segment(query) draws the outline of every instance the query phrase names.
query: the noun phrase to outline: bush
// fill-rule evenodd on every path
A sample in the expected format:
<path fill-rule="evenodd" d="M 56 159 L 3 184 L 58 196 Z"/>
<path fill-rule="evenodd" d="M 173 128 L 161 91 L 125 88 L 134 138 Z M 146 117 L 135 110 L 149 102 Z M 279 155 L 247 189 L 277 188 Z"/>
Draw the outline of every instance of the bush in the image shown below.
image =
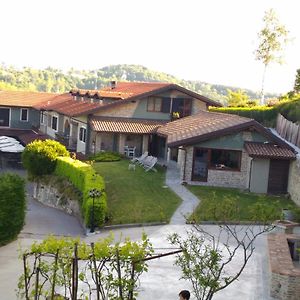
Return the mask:
<path fill-rule="evenodd" d="M 21 230 L 23 228 L 25 216 L 25 210 L 26 206 L 25 201 L 25 185 L 23 179 L 17 175 L 9 174 L 4 175 L 0 176 L 0 237 L 0 245 L 3 245 L 16 238 L 18 234 Z"/>
<path fill-rule="evenodd" d="M 94 155 L 90 156 L 89 159 L 98 162 L 107 162 L 120 161 L 121 159 L 121 155 L 119 153 L 113 152 L 109 152 L 109 151 L 107 152 L 99 152 Z"/>
<path fill-rule="evenodd" d="M 39 140 L 36 140 L 26 146 L 22 154 L 22 161 L 24 166 L 27 170 L 29 174 L 34 177 L 37 176 L 50 174 L 54 172 L 56 164 L 56 158 L 59 156 L 65 156 L 69 157 L 70 155 L 65 146 L 56 141 L 52 140 L 47 140 L 43 141 Z"/>
<path fill-rule="evenodd" d="M 235 114 L 243 117 L 247 117 L 253 119 L 267 127 L 274 127 L 276 123 L 276 121 L 278 110 L 277 112 L 276 106 L 274 107 L 260 106 L 255 106 L 253 107 L 239 107 L 241 108 L 233 107 L 221 107 L 223 108 L 210 107 L 209 111 L 214 112 L 233 114 Z"/>
<path fill-rule="evenodd" d="M 102 192 L 101 196 L 99 198 L 95 198 L 94 205 L 94 212 L 95 222 L 98 226 L 102 226 L 104 224 L 107 211 L 106 194 L 104 191 L 105 190 L 105 186 L 103 178 L 95 172 L 92 166 L 78 160 L 75 160 L 69 157 L 58 157 L 55 172 L 56 175 L 64 177 L 70 180 L 70 181 L 82 194 L 82 204 L 80 202 L 85 224 L 90 227 L 91 223 L 91 218 L 93 206 L 93 199 L 89 195 L 89 190 L 96 189 Z"/>

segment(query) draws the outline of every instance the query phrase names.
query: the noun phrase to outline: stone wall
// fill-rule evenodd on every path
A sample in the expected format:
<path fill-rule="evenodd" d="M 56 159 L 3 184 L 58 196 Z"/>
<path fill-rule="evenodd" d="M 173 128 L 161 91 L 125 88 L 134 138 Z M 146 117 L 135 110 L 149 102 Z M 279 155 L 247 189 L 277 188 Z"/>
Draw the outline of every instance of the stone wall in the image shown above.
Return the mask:
<path fill-rule="evenodd" d="M 96 116 L 115 117 L 122 117 L 129 118 L 133 117 L 133 116 L 138 104 L 138 101 L 135 102 L 125 103 L 123 105 L 119 105 L 116 107 L 107 107 L 106 109 L 102 109 L 102 110 L 96 113 L 93 114 Z"/>
<path fill-rule="evenodd" d="M 278 234 L 269 234 L 268 239 L 269 261 L 270 261 L 271 279 L 270 286 L 271 296 L 276 299 L 289 300 L 296 300 L 300 299 L 300 268 L 295 267 L 291 258 L 289 249 L 288 244 L 288 239 L 294 239 L 297 237 L 294 235 Z"/>
<path fill-rule="evenodd" d="M 241 166 L 241 171 L 232 171 L 218 170 L 208 169 L 208 173 L 207 182 L 192 181 L 193 153 L 193 147 L 187 147 L 187 156 L 186 161 L 185 176 L 183 176 L 184 163 L 181 164 L 181 168 L 182 180 L 187 182 L 188 184 L 195 185 L 220 186 L 231 187 L 236 188 L 247 189 L 249 184 L 249 168 L 251 159 L 244 150 L 242 153 Z"/>
<path fill-rule="evenodd" d="M 292 161 L 290 164 L 289 176 L 288 187 L 288 191 L 290 195 L 292 200 L 298 205 L 300 205 L 300 160 L 300 156 L 298 155 L 296 161 Z"/>
<path fill-rule="evenodd" d="M 61 193 L 53 186 L 40 183 L 34 183 L 34 187 L 33 196 L 36 200 L 44 204 L 44 205 L 52 207 L 63 211 L 68 214 L 76 217 L 80 222 L 84 228 L 84 223 L 82 219 L 79 202 L 77 200 L 73 200 L 67 197 Z"/>

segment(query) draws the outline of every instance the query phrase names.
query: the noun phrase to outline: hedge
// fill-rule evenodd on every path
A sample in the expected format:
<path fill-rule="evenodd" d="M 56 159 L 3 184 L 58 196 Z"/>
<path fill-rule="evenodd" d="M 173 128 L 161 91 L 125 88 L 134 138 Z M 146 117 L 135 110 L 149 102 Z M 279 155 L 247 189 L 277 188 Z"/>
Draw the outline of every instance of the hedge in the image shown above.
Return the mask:
<path fill-rule="evenodd" d="M 221 107 L 223 108 L 210 107 L 209 111 L 212 112 L 226 113 L 231 114 L 235 114 L 243 117 L 247 117 L 253 119 L 267 127 L 274 127 L 276 124 L 276 120 L 278 112 L 277 108 L 276 106 L 272 107 L 264 106 L 258 106 L 256 107 Z"/>
<path fill-rule="evenodd" d="M 30 176 L 37 177 L 37 176 L 46 175 L 53 173 L 55 169 L 56 163 L 56 158 L 59 156 L 70 156 L 70 155 L 65 146 L 56 141 L 52 140 L 47 140 L 43 141 L 39 140 L 35 140 L 26 146 L 22 154 L 22 161 L 24 166 L 28 172 Z"/>
<path fill-rule="evenodd" d="M 25 200 L 25 185 L 24 181 L 20 176 L 13 174 L 6 174 L 0 176 L 0 245 L 3 245 L 16 238 L 19 233 L 23 227 L 25 218 L 26 201 Z"/>
<path fill-rule="evenodd" d="M 98 226 L 102 226 L 104 224 L 107 211 L 106 193 L 104 192 L 105 186 L 103 178 L 95 172 L 91 165 L 85 163 L 78 160 L 75 160 L 69 157 L 58 157 L 56 165 L 55 174 L 66 178 L 82 193 L 82 200 L 81 207 L 84 219 L 84 221 L 87 226 L 91 226 L 91 218 L 93 206 L 93 199 L 89 195 L 89 190 L 96 189 L 102 191 L 102 195 L 98 198 L 95 198 L 94 205 L 94 224 Z"/>

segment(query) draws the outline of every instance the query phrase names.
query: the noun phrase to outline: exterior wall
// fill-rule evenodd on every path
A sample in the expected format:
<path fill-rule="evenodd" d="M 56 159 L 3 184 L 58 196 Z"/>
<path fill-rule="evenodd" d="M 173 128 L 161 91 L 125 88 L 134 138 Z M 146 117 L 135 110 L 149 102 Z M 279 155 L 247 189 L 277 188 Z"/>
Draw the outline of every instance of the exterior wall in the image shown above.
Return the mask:
<path fill-rule="evenodd" d="M 207 107 L 206 103 L 201 101 L 197 99 L 193 99 L 192 104 L 192 110 L 191 114 L 193 115 L 199 113 L 201 111 L 207 111 Z"/>
<path fill-rule="evenodd" d="M 300 183 L 300 156 L 298 155 L 296 161 L 292 161 L 290 164 L 289 174 L 288 187 L 288 192 L 290 195 L 292 200 L 298 205 L 300 205 L 300 187 L 299 189 Z"/>
<path fill-rule="evenodd" d="M 186 159 L 185 176 L 183 176 L 183 172 L 184 164 L 180 165 L 182 175 L 181 179 L 189 184 L 194 185 L 219 186 L 247 189 L 249 186 L 249 172 L 251 159 L 245 151 L 242 151 L 241 167 L 241 171 L 236 171 L 214 170 L 208 169 L 207 182 L 196 181 L 192 181 L 193 159 L 194 149 L 195 148 L 191 146 L 186 148 L 186 155 L 187 155 Z"/>
<path fill-rule="evenodd" d="M 250 187 L 250 192 L 259 193 L 267 193 L 268 189 L 269 169 L 270 164 L 270 160 L 268 159 L 253 159 L 252 162 L 251 172 Z"/>
<path fill-rule="evenodd" d="M 21 108 L 11 108 L 10 111 L 10 128 L 29 129 L 30 129 L 33 127 L 39 127 L 39 111 L 36 111 L 38 110 L 28 108 L 28 121 L 21 121 Z"/>
<path fill-rule="evenodd" d="M 138 103 L 133 115 L 134 118 L 150 119 L 161 120 L 170 120 L 170 115 L 169 113 L 155 112 L 148 112 L 147 109 L 147 98 L 145 98 L 138 101 L 136 102 Z"/>
<path fill-rule="evenodd" d="M 54 139 L 55 139 L 55 133 L 59 131 L 57 130 L 53 130 L 51 126 L 51 121 L 53 116 L 56 116 L 58 118 L 58 122 L 57 127 L 58 129 L 60 125 L 59 122 L 59 114 L 55 112 L 48 112 L 47 115 L 47 125 L 46 132 L 44 133 L 46 133 Z"/>
<path fill-rule="evenodd" d="M 291 257 L 289 249 L 287 240 L 299 240 L 299 236 L 282 234 L 268 234 L 268 244 L 269 256 L 271 275 L 271 296 L 277 299 L 288 300 L 296 300 L 300 299 L 300 269 L 294 267 Z"/>
<path fill-rule="evenodd" d="M 143 153 L 147 151 L 148 151 L 149 145 L 149 136 L 147 135 L 143 135 L 142 149 L 142 153 Z"/>
<path fill-rule="evenodd" d="M 107 108 L 93 114 L 93 115 L 97 116 L 116 117 L 132 118 L 134 115 L 134 113 L 138 104 L 138 101 L 134 102 L 132 102 L 123 104 L 116 107 Z"/>

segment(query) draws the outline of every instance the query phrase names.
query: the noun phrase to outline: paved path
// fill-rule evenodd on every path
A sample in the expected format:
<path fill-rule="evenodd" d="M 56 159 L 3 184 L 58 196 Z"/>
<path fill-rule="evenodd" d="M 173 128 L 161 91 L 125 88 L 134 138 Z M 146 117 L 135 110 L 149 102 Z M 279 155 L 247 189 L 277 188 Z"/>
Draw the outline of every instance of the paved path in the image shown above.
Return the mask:
<path fill-rule="evenodd" d="M 170 225 L 181 225 L 186 223 L 186 216 L 188 216 L 192 213 L 199 203 L 199 199 L 193 194 L 183 185 L 181 183 L 180 176 L 180 172 L 176 165 L 172 162 L 169 162 L 166 174 L 166 184 L 182 199 L 182 203 L 177 209 L 172 217 L 170 221 Z"/>

